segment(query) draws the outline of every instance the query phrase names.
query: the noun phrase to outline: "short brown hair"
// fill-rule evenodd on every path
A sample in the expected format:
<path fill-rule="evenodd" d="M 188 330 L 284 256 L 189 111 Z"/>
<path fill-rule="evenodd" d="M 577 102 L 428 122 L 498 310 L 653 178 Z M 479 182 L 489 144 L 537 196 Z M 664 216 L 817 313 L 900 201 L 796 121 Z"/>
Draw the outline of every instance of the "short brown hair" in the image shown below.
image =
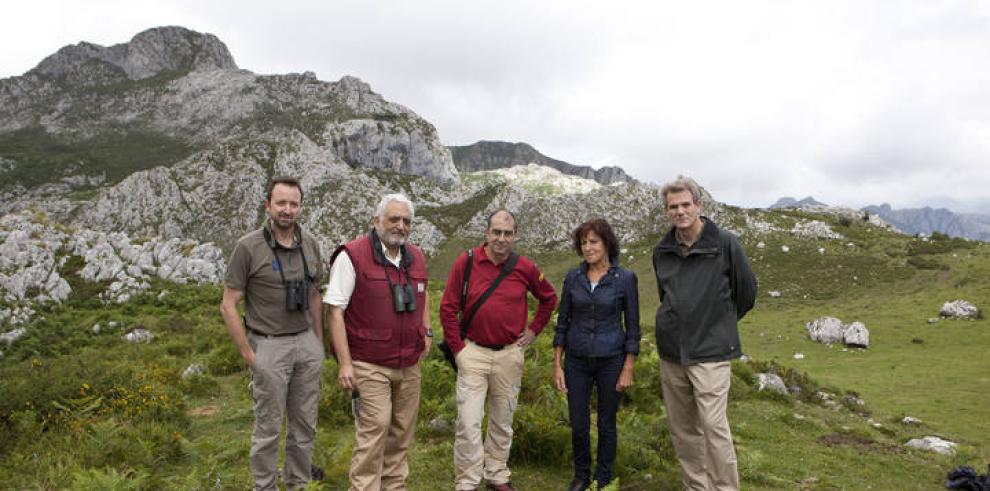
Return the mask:
<path fill-rule="evenodd" d="M 279 184 L 283 184 L 288 186 L 298 188 L 300 195 L 300 201 L 302 201 L 303 195 L 303 190 L 299 181 L 297 178 L 290 176 L 276 176 L 268 183 L 266 191 L 266 202 L 270 202 L 275 185 Z"/>
<path fill-rule="evenodd" d="M 593 232 L 601 238 L 606 248 L 606 253 L 609 258 L 617 258 L 619 253 L 619 243 L 609 223 L 603 218 L 591 218 L 580 225 L 572 232 L 573 245 L 575 250 L 579 256 L 582 255 L 581 241 L 589 232 Z"/>

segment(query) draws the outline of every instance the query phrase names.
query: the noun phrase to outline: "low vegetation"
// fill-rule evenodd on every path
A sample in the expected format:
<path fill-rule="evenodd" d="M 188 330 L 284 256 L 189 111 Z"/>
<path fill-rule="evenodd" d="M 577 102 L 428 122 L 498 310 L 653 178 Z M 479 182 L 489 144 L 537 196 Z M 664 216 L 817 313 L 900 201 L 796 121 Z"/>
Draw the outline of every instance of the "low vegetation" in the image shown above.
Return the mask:
<path fill-rule="evenodd" d="M 928 322 L 944 301 L 966 298 L 981 304 L 990 298 L 990 246 L 967 242 L 932 249 L 918 241 L 857 223 L 834 224 L 845 240 L 796 239 L 783 232 L 742 238 L 762 284 L 758 306 L 741 324 L 744 347 L 751 360 L 734 362 L 729 414 L 738 453 L 741 479 L 745 489 L 934 489 L 942 486 L 946 471 L 960 464 L 983 468 L 990 458 L 985 409 L 990 403 L 990 368 L 983 353 L 990 340 L 988 320 Z M 126 304 L 102 305 L 79 281 L 66 304 L 47 307 L 29 327 L 27 336 L 0 350 L 0 482 L 12 489 L 249 489 L 248 452 L 253 418 L 247 373 L 218 316 L 219 287 L 159 283 Z M 644 340 L 636 365 L 636 384 L 625 396 L 619 419 L 619 452 L 615 473 L 623 490 L 681 489 L 660 392 L 658 361 L 651 327 L 657 297 L 650 262 L 653 237 L 642 243 L 624 245 L 623 264 L 639 274 Z M 512 455 L 513 479 L 521 489 L 562 489 L 570 479 L 570 439 L 565 398 L 553 389 L 551 335 L 546 331 L 529 350 Z M 453 376 L 436 351 L 425 362 L 418 436 L 411 457 L 410 490 L 447 488 L 452 479 Z M 315 462 L 326 471 L 326 479 L 309 489 L 344 489 L 354 436 L 347 395 L 336 386 L 336 363 L 326 361 Z M 824 314 L 864 322 L 871 332 L 871 348 L 857 350 L 808 341 L 803 324 Z M 557 285 L 578 259 L 571 252 L 533 254 L 547 276 Z M 907 439 L 936 434 L 960 444 L 954 458 L 905 448 Z M 757 391 L 756 380 L 760 372 L 777 372 L 792 391 L 788 396 Z M 436 311 L 446 274 L 445 265 L 433 265 L 430 306 Z M 473 239 L 448 242 L 432 261 L 446 264 Z M 156 334 L 151 343 L 129 344 L 120 337 L 138 326 Z M 920 257 L 946 267 L 934 269 L 913 266 L 907 258 Z M 182 371 L 196 362 L 206 368 L 203 374 L 182 378 Z M 922 419 L 920 426 L 900 423 L 904 415 Z M 828 404 L 819 394 L 829 393 L 841 404 Z M 432 210 L 459 220 L 457 210 Z M 771 289 L 783 292 L 779 299 L 766 296 Z"/>
<path fill-rule="evenodd" d="M 134 172 L 177 162 L 188 157 L 194 149 L 182 141 L 154 131 L 131 128 L 121 128 L 105 131 L 94 136 L 75 140 L 65 136 L 54 136 L 41 127 L 31 127 L 0 135 L 0 157 L 14 161 L 13 167 L 2 174 L 5 184 L 17 183 L 27 188 L 50 182 L 56 182 L 65 177 L 77 175 L 103 177 L 101 185 L 114 184 Z"/>

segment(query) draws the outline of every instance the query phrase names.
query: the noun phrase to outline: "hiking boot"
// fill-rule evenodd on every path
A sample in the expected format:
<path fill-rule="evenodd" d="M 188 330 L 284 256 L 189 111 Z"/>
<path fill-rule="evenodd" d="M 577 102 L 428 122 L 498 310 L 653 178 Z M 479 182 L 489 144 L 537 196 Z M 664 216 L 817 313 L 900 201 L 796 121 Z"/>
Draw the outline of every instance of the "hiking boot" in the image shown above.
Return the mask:
<path fill-rule="evenodd" d="M 496 484 L 489 482 L 486 485 L 488 490 L 495 491 L 519 491 L 510 483 L 512 482 L 507 482 L 499 484 Z"/>
<path fill-rule="evenodd" d="M 570 483 L 566 491 L 586 491 L 590 485 L 590 481 L 584 480 L 578 478 L 574 478 Z"/>

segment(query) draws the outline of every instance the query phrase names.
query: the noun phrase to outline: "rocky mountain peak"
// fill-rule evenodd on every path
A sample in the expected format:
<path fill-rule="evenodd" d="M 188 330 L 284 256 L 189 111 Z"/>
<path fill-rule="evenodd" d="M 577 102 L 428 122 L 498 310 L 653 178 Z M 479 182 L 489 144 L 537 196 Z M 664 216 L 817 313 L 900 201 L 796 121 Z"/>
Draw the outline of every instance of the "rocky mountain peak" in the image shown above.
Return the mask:
<path fill-rule="evenodd" d="M 470 145 L 449 147 L 458 170 L 468 172 L 498 169 L 535 164 L 553 168 L 563 173 L 593 180 L 605 185 L 621 182 L 632 182 L 635 180 L 627 175 L 621 167 L 607 166 L 596 170 L 589 166 L 575 165 L 548 157 L 542 154 L 529 144 L 498 141 L 480 141 Z"/>
<path fill-rule="evenodd" d="M 85 73 L 102 75 L 108 72 L 120 74 L 131 80 L 140 80 L 168 72 L 205 71 L 220 69 L 231 70 L 238 68 L 226 45 L 212 34 L 204 34 L 177 26 L 168 26 L 149 29 L 134 36 L 129 42 L 106 47 L 86 42 L 66 46 L 42 61 L 32 72 L 48 77 L 75 81 L 86 80 Z"/>

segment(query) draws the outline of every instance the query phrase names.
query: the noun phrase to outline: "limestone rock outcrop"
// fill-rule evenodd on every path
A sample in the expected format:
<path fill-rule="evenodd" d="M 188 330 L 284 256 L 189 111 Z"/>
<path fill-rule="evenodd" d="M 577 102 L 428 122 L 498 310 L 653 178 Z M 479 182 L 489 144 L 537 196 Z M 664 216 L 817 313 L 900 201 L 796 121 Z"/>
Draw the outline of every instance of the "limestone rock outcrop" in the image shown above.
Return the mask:
<path fill-rule="evenodd" d="M 807 323 L 805 327 L 811 340 L 825 344 L 830 344 L 843 343 L 849 347 L 868 348 L 870 343 L 869 331 L 863 323 L 858 321 L 847 324 L 843 324 L 841 320 L 837 318 L 828 316 L 824 316 Z"/>
<path fill-rule="evenodd" d="M 964 300 L 947 301 L 940 309 L 940 316 L 953 319 L 975 319 L 980 317 L 980 310 L 973 304 Z"/>
<path fill-rule="evenodd" d="M 75 229 L 48 222 L 45 216 L 22 212 L 0 216 L 0 292 L 4 303 L 12 306 L 0 310 L 0 325 L 16 326 L 27 323 L 34 314 L 33 306 L 50 302 L 64 302 L 73 291 L 66 277 L 74 276 L 89 282 L 106 283 L 105 289 L 100 295 L 105 301 L 123 303 L 137 293 L 150 288 L 150 280 L 155 277 L 175 283 L 219 283 L 225 274 L 226 262 L 222 251 L 212 244 L 177 238 L 167 239 L 152 238 L 138 243 L 122 233 L 106 233 L 88 229 Z"/>

